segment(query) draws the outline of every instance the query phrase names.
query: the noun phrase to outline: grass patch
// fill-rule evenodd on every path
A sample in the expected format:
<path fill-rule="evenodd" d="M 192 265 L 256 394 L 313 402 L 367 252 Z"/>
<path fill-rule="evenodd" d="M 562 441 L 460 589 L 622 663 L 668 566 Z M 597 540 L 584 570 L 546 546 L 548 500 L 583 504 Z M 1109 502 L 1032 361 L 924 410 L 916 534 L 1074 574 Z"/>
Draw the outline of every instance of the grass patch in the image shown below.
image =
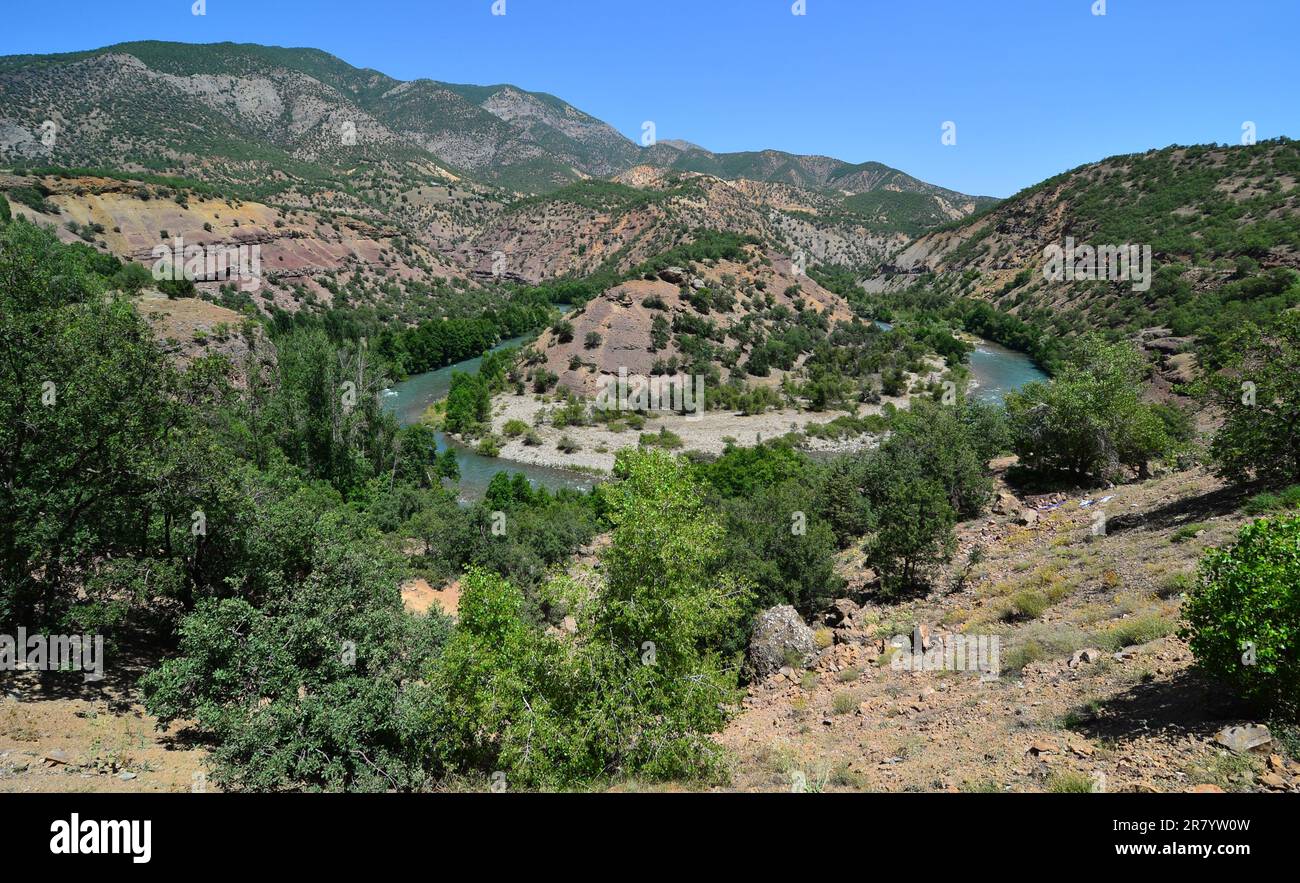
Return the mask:
<path fill-rule="evenodd" d="M 1243 507 L 1243 512 L 1247 515 L 1254 517 L 1277 512 L 1300 508 L 1300 483 L 1276 492 L 1267 492 L 1256 495 L 1248 500 Z"/>
<path fill-rule="evenodd" d="M 1156 614 L 1146 614 L 1124 620 L 1111 627 L 1097 632 L 1095 638 L 1099 647 L 1114 652 L 1129 646 L 1145 644 L 1171 634 L 1175 631 L 1175 624 L 1171 620 Z"/>
<path fill-rule="evenodd" d="M 1052 793 L 1094 793 L 1094 783 L 1091 777 L 1085 774 L 1071 771 L 1052 772 L 1046 783 L 1047 790 Z"/>
<path fill-rule="evenodd" d="M 1198 534 L 1209 529 L 1210 525 L 1202 522 L 1198 522 L 1182 526 L 1172 534 L 1171 541 L 1174 543 L 1183 543 L 1195 538 Z"/>
<path fill-rule="evenodd" d="M 840 715 L 849 713 L 856 709 L 860 701 L 857 694 L 852 691 L 846 691 L 835 694 L 832 700 L 832 709 L 835 714 Z"/>

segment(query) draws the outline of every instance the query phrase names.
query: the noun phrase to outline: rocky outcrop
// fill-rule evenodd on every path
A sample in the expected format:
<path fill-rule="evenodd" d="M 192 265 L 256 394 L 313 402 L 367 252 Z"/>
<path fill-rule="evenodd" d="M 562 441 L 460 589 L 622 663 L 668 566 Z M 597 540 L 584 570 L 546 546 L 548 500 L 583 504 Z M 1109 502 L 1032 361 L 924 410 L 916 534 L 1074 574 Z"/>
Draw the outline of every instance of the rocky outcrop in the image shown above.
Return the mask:
<path fill-rule="evenodd" d="M 794 608 L 788 605 L 781 605 L 761 612 L 756 618 L 749 646 L 746 670 L 751 680 L 763 680 L 778 672 L 784 667 L 792 665 L 810 666 L 818 652 L 812 629 L 807 626 Z"/>

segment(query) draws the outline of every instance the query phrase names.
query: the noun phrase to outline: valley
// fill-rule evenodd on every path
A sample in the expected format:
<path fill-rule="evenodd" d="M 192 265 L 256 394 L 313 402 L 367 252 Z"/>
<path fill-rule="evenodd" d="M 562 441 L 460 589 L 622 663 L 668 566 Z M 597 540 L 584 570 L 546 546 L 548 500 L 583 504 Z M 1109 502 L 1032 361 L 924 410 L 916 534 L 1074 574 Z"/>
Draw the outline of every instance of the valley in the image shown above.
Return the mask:
<path fill-rule="evenodd" d="M 881 163 L 767 149 L 716 152 L 683 140 L 634 140 L 557 96 L 520 87 L 395 78 L 318 50 L 253 44 L 132 41 L 74 53 L 0 56 L 0 638 L 10 625 L 106 636 L 115 667 L 104 684 L 0 657 L 0 791 L 468 792 L 517 791 L 1300 792 L 1295 595 L 1300 582 L 1300 148 L 1287 137 L 1102 156 L 1002 199 L 958 192 Z M 916 672 L 900 662 L 960 639 L 998 652 L 970 667 L 946 661 Z M 1055 276 L 1048 256 L 1069 243 L 1117 260 Z M 648 387 L 692 392 L 664 409 L 634 397 Z"/>

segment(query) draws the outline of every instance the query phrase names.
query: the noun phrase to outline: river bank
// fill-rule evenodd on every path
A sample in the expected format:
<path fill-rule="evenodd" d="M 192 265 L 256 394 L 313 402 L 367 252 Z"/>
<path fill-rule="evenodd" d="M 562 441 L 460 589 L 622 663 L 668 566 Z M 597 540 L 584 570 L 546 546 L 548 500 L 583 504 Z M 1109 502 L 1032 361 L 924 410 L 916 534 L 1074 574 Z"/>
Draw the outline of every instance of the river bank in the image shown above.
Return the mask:
<path fill-rule="evenodd" d="M 787 409 L 746 416 L 727 410 L 706 412 L 697 419 L 671 414 L 647 417 L 644 428 L 613 433 L 604 425 L 556 429 L 538 415 L 555 405 L 544 397 L 503 393 L 492 399 L 492 431 L 503 440 L 498 458 L 485 457 L 441 433 L 437 433 L 438 450 L 455 449 L 461 470 L 460 495 L 465 502 L 481 499 L 491 479 L 499 472 L 522 473 L 533 483 L 555 491 L 561 488 L 588 489 L 612 469 L 619 449 L 639 446 L 640 435 L 666 429 L 682 439 L 680 449 L 720 455 L 729 443 L 748 445 L 828 422 L 849 413 L 841 410 L 817 412 Z M 1001 403 L 1005 394 L 1030 382 L 1047 378 L 1028 356 L 988 341 L 974 339 L 975 349 L 969 360 L 970 382 L 968 394 L 980 400 Z M 397 385 L 385 396 L 385 406 L 404 426 L 419 420 L 433 403 L 447 396 L 453 372 L 477 372 L 481 357 L 415 376 Z M 870 435 L 841 439 L 808 438 L 807 449 L 820 453 L 841 453 L 871 447 L 875 441 Z M 541 444 L 527 445 L 522 438 L 508 439 L 503 432 L 506 422 L 517 419 L 533 429 Z M 886 402 L 906 408 L 908 397 L 885 397 L 880 404 L 859 407 L 858 416 L 881 413 Z M 923 384 L 942 379 L 943 367 L 936 361 L 933 371 L 921 380 Z M 523 345 L 528 338 L 517 338 L 500 343 L 493 351 Z M 568 454 L 556 446 L 565 438 L 577 444 L 577 449 Z"/>

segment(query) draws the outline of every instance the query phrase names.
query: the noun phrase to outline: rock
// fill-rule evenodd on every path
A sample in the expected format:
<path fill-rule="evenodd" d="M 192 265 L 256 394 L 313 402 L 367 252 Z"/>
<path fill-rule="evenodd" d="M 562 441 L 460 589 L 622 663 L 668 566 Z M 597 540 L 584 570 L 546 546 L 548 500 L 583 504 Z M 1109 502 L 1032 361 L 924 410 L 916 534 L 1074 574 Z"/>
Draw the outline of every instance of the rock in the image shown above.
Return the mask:
<path fill-rule="evenodd" d="M 1215 741 L 1235 752 L 1243 753 L 1266 747 L 1272 744 L 1271 734 L 1267 726 L 1261 725 L 1231 726 L 1223 728 L 1215 737 Z"/>
<path fill-rule="evenodd" d="M 1033 526 L 1039 519 L 1039 515 L 1037 511 L 1032 509 L 1024 509 L 1020 511 L 1015 520 L 1017 524 L 1025 526 Z"/>
<path fill-rule="evenodd" d="M 1263 774 L 1259 777 L 1259 781 L 1266 786 L 1275 789 L 1282 789 L 1288 786 L 1288 782 L 1276 773 L 1272 772 L 1268 772 Z"/>
<path fill-rule="evenodd" d="M 59 749 L 54 749 L 44 754 L 44 760 L 53 765 L 64 764 L 62 765 L 71 764 L 71 758 L 66 751 Z"/>
<path fill-rule="evenodd" d="M 696 277 L 690 277 L 689 284 L 692 289 L 697 291 L 706 287 L 706 283 L 702 278 Z"/>
<path fill-rule="evenodd" d="M 824 618 L 826 625 L 836 628 L 847 628 L 852 627 L 854 618 L 859 612 L 858 606 L 852 601 L 848 599 L 837 599 L 825 613 Z"/>
<path fill-rule="evenodd" d="M 1275 772 L 1283 772 L 1285 769 L 1285 763 L 1282 757 L 1277 754 L 1271 754 L 1268 759 L 1268 765 L 1271 770 Z"/>
<path fill-rule="evenodd" d="M 1208 784 L 1203 784 L 1197 785 L 1189 789 L 1189 793 L 1226 793 L 1220 786 L 1206 783 Z"/>
<path fill-rule="evenodd" d="M 686 270 L 680 267 L 666 267 L 659 271 L 658 275 L 660 279 L 671 284 L 680 285 L 687 281 L 688 276 Z"/>
<path fill-rule="evenodd" d="M 1058 747 L 1053 743 L 1047 740 L 1040 740 L 1031 744 L 1027 752 L 1036 756 L 1041 756 L 1055 753 Z"/>
<path fill-rule="evenodd" d="M 128 771 L 124 771 L 117 776 L 118 779 L 124 781 L 129 781 L 133 780 L 137 778 L 137 774 Z"/>
<path fill-rule="evenodd" d="M 919 653 L 925 653 L 937 640 L 928 625 L 923 623 L 919 623 L 914 627 L 910 644 L 905 642 L 898 644 L 904 652 Z"/>
<path fill-rule="evenodd" d="M 1008 515 L 1018 511 L 1021 507 L 1020 501 L 1012 493 L 1005 491 L 998 492 L 997 498 L 992 507 L 992 511 L 996 514 L 1004 515 Z"/>
<path fill-rule="evenodd" d="M 569 634 L 576 634 L 578 630 L 576 619 L 572 616 L 566 616 L 561 623 L 561 627 L 563 631 Z"/>
<path fill-rule="evenodd" d="M 1076 668 L 1080 665 L 1085 664 L 1095 664 L 1100 660 L 1102 655 L 1101 650 L 1090 648 L 1075 651 L 1069 662 L 1069 668 Z"/>
<path fill-rule="evenodd" d="M 752 678 L 762 680 L 786 667 L 811 665 L 818 654 L 813 632 L 804 622 L 792 606 L 782 605 L 763 611 L 757 615 L 748 651 L 748 669 Z"/>

